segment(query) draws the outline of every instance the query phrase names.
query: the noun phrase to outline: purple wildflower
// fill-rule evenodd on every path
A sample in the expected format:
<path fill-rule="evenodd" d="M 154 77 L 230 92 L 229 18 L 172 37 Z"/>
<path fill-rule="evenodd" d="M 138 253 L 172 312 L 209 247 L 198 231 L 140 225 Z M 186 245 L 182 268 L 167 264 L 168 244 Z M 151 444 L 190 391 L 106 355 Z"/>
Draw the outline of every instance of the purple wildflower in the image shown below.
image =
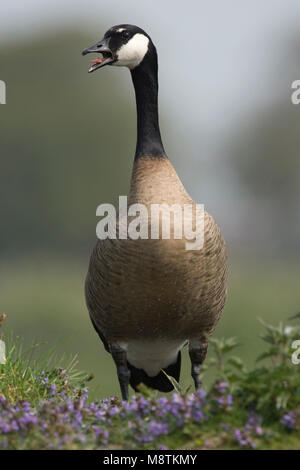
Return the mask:
<path fill-rule="evenodd" d="M 248 448 L 255 448 L 256 446 L 255 442 L 252 440 L 251 439 L 248 433 L 244 430 L 238 429 L 236 428 L 234 431 L 234 436 L 236 440 L 241 447 Z"/>
<path fill-rule="evenodd" d="M 156 436 L 164 434 L 168 434 L 169 430 L 169 428 L 168 423 L 163 423 L 152 420 L 148 425 L 148 430 L 149 434 Z"/>
<path fill-rule="evenodd" d="M 294 412 L 292 410 L 291 412 L 284 414 L 282 418 L 281 419 L 281 424 L 290 430 L 294 429 L 296 422 L 296 416 Z"/>

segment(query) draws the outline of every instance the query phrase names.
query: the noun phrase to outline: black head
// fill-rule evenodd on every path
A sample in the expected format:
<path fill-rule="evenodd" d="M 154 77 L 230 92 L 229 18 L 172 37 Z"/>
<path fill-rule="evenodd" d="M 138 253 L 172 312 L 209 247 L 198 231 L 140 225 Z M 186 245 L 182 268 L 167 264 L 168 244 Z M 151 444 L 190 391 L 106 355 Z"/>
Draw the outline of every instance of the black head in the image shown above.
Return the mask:
<path fill-rule="evenodd" d="M 103 39 L 92 46 L 86 49 L 81 53 L 84 55 L 94 52 L 95 53 L 101 53 L 103 57 L 96 59 L 92 61 L 93 65 L 90 67 L 89 72 L 92 72 L 106 65 L 125 66 L 132 70 L 139 66 L 151 49 L 155 49 L 151 40 L 151 39 L 144 30 L 136 26 L 127 24 L 121 24 L 110 28 L 105 34 Z"/>

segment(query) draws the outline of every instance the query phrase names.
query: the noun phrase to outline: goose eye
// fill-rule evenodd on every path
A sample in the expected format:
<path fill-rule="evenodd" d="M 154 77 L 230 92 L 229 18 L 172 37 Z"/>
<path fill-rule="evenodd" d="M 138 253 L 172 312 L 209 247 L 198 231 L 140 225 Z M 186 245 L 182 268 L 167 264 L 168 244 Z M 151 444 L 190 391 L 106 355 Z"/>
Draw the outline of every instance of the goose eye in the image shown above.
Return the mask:
<path fill-rule="evenodd" d="M 130 35 L 128 31 L 124 31 L 123 30 L 122 35 L 124 38 L 128 38 Z"/>

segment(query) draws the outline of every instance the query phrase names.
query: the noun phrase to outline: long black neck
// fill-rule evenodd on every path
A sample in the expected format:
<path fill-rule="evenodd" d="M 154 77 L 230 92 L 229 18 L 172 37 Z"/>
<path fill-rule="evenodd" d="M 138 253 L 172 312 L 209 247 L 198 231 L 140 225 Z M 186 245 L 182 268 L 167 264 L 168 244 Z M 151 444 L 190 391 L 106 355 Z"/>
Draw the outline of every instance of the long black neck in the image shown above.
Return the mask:
<path fill-rule="evenodd" d="M 131 71 L 132 78 L 135 90 L 137 113 L 137 143 L 136 147 L 135 160 L 142 156 L 146 156 L 166 157 L 160 134 L 158 114 L 158 77 L 157 54 L 154 46 L 150 41 L 149 50 L 141 64 Z"/>

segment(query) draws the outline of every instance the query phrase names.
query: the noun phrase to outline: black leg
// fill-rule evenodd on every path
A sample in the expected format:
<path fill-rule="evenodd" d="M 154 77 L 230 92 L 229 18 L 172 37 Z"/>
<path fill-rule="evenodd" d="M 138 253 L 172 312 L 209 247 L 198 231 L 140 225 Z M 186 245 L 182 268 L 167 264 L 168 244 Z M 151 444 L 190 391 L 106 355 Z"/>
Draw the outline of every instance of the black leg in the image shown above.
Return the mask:
<path fill-rule="evenodd" d="M 115 363 L 117 368 L 117 373 L 121 391 L 122 397 L 123 400 L 128 401 L 129 397 L 129 388 L 130 372 L 127 365 L 127 354 L 125 350 L 116 344 L 110 344 L 110 350 Z"/>
<path fill-rule="evenodd" d="M 194 381 L 196 391 L 200 389 L 201 383 L 199 377 L 201 370 L 201 366 L 205 358 L 207 353 L 208 345 L 207 341 L 198 341 L 192 340 L 189 344 L 189 354 L 191 362 L 191 374 Z"/>

